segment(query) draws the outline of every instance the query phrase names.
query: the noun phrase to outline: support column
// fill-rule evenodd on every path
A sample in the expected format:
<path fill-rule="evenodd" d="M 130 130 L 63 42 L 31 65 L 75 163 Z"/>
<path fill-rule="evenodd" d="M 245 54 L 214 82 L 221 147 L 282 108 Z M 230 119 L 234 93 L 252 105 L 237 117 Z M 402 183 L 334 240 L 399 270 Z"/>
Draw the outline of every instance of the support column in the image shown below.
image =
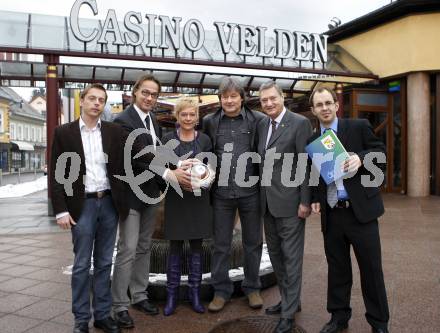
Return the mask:
<path fill-rule="evenodd" d="M 47 109 L 46 113 L 47 127 L 47 138 L 46 159 L 48 171 L 48 216 L 54 216 L 51 198 L 52 198 L 50 177 L 51 171 L 51 153 L 55 127 L 59 125 L 59 102 L 58 89 L 57 66 L 60 57 L 52 55 L 45 55 L 44 60 L 47 65 L 46 84 L 46 89 Z"/>
<path fill-rule="evenodd" d="M 436 127 L 435 150 L 436 161 L 435 168 L 435 194 L 440 196 L 440 74 L 436 74 L 435 107 Z"/>
<path fill-rule="evenodd" d="M 344 110 L 343 91 L 343 86 L 341 83 L 337 83 L 336 85 L 335 92 L 337 96 L 337 100 L 339 105 L 339 108 L 337 112 L 337 117 L 339 118 L 343 118 L 344 114 Z"/>
<path fill-rule="evenodd" d="M 430 87 L 429 74 L 418 72 L 420 73 L 409 74 L 407 80 L 407 119 L 408 137 L 407 160 L 407 195 L 413 197 L 422 197 L 430 195 Z"/>

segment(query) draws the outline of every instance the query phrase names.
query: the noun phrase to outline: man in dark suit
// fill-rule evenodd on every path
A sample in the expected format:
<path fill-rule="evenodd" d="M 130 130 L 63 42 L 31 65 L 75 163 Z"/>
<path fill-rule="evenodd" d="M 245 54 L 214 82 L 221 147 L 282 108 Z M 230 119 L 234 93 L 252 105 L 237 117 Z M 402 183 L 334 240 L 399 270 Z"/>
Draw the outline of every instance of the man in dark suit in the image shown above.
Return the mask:
<path fill-rule="evenodd" d="M 150 260 L 151 240 L 156 220 L 156 214 L 160 193 L 160 183 L 164 180 L 157 174 L 140 185 L 140 189 L 150 202 L 146 202 L 130 188 L 127 199 L 129 210 L 128 217 L 124 220 L 120 219 L 118 247 L 114 270 L 112 288 L 114 316 L 120 327 L 127 328 L 134 328 L 134 322 L 128 312 L 130 301 L 126 291 L 130 291 L 132 307 L 146 314 L 155 315 L 159 313 L 157 306 L 149 301 L 147 293 Z M 132 152 L 132 162 L 133 172 L 136 176 L 149 169 L 160 137 L 160 128 L 155 116 L 152 111 L 156 105 L 161 89 L 161 83 L 152 75 L 142 75 L 134 85 L 132 92 L 132 104 L 116 117 L 114 122 L 119 124 L 125 129 L 127 134 L 138 129 L 147 129 L 149 133 L 144 133 L 136 137 Z M 164 172 L 163 178 L 168 178 L 167 173 L 173 174 L 179 183 L 187 187 L 191 187 L 190 175 L 181 169 L 171 170 L 163 168 Z M 134 158 L 137 152 L 146 147 L 151 149 L 142 159 Z"/>
<path fill-rule="evenodd" d="M 351 316 L 350 299 L 352 283 L 352 273 L 350 253 L 350 245 L 352 246 L 360 268 L 362 294 L 366 308 L 366 317 L 374 333 L 383 333 L 388 332 L 387 325 L 389 318 L 388 306 L 381 261 L 381 250 L 378 225 L 378 218 L 385 212 L 378 185 L 366 184 L 367 179 L 374 178 L 379 175 L 372 175 L 373 168 L 369 167 L 367 162 L 373 154 L 380 154 L 384 156 L 385 146 L 375 135 L 369 122 L 363 119 L 338 119 L 336 115 L 339 105 L 334 91 L 327 88 L 319 88 L 313 92 L 310 98 L 310 103 L 313 114 L 319 119 L 320 129 L 308 140 L 311 142 L 329 129 L 334 131 L 350 156 L 342 165 L 343 170 L 350 173 L 351 177 L 326 185 L 321 177 L 318 186 L 313 188 L 312 211 L 321 214 L 321 219 L 325 250 L 328 264 L 328 286 L 327 309 L 332 315 L 331 320 L 322 328 L 321 333 L 337 333 L 348 327 L 348 322 Z M 376 166 L 374 170 L 380 170 Z"/>
<path fill-rule="evenodd" d="M 261 287 L 259 276 L 259 271 L 262 249 L 262 226 L 259 208 L 259 193 L 257 184 L 248 184 L 251 186 L 242 186 L 237 181 L 236 175 L 244 175 L 243 182 L 248 181 L 250 177 L 258 175 L 258 167 L 249 159 L 240 165 L 238 159 L 243 153 L 256 152 L 255 139 L 255 132 L 258 122 L 266 117 L 261 113 L 253 111 L 244 106 L 245 93 L 239 82 L 232 78 L 228 77 L 221 82 L 219 89 L 219 96 L 221 108 L 216 112 L 203 118 L 203 130 L 211 139 L 214 151 L 218 159 L 217 164 L 219 166 L 216 180 L 211 191 L 214 211 L 214 234 L 211 267 L 212 284 L 215 292 L 214 297 L 208 307 L 210 312 L 218 312 L 224 308 L 225 302 L 229 300 L 233 292 L 233 284 L 229 277 L 231 247 L 235 217 L 238 209 L 241 224 L 244 260 L 244 279 L 242 283 L 242 289 L 247 296 L 250 308 L 261 308 L 263 304 L 259 291 Z M 230 156 L 230 160 L 222 160 L 222 156 Z"/>
<path fill-rule="evenodd" d="M 126 136 L 124 131 L 119 125 L 99 120 L 108 96 L 102 85 L 94 84 L 85 88 L 81 95 L 80 103 L 82 110 L 80 119 L 56 128 L 53 142 L 51 158 L 51 180 L 52 202 L 58 225 L 64 229 L 71 229 L 74 255 L 74 263 L 72 271 L 72 310 L 75 320 L 74 333 L 88 332 L 88 323 L 91 317 L 89 288 L 93 287 L 94 326 L 102 329 L 106 332 L 117 333 L 120 329 L 110 316 L 112 301 L 110 287 L 110 275 L 117 228 L 118 218 L 126 219 L 128 211 L 125 200 L 125 185 L 114 176 L 123 174 L 123 146 Z M 89 274 L 92 252 L 94 261 L 93 283 Z"/>
<path fill-rule="evenodd" d="M 281 317 L 274 333 L 286 333 L 291 331 L 294 326 L 294 314 L 300 306 L 300 299 L 305 230 L 305 220 L 310 214 L 310 191 L 307 184 L 308 178 L 307 159 L 303 152 L 307 140 L 312 133 L 312 128 L 308 119 L 284 108 L 284 99 L 282 90 L 273 80 L 262 84 L 259 90 L 259 95 L 262 109 L 270 118 L 259 124 L 257 131 L 259 140 L 258 153 L 265 159 L 260 166 L 260 204 L 262 211 L 266 241 L 271 261 L 277 280 L 281 297 L 281 302 L 267 309 L 267 313 L 280 313 Z M 302 161 L 298 154 L 303 154 Z"/>

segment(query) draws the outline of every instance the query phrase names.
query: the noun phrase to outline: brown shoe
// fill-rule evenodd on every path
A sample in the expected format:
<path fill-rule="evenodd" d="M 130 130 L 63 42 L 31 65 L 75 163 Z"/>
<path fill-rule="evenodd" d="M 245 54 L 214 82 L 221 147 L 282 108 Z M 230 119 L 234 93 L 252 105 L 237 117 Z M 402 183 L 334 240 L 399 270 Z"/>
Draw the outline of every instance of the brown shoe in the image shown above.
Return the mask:
<path fill-rule="evenodd" d="M 218 312 L 222 310 L 224 308 L 226 301 L 223 297 L 218 296 L 214 296 L 213 300 L 209 303 L 208 308 L 209 311 L 212 312 Z"/>
<path fill-rule="evenodd" d="M 263 300 L 261 296 L 259 291 L 255 291 L 247 295 L 248 299 L 249 305 L 252 309 L 257 309 L 262 308 L 263 304 Z"/>

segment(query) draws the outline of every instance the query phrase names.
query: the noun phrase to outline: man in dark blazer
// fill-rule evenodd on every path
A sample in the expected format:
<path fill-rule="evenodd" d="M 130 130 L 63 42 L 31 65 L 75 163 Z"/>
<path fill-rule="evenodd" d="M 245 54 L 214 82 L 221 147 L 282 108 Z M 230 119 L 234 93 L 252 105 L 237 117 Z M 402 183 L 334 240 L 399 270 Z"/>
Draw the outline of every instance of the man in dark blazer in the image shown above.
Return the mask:
<path fill-rule="evenodd" d="M 286 333 L 291 331 L 294 326 L 294 314 L 300 306 L 300 299 L 305 230 L 305 220 L 310 214 L 310 191 L 308 185 L 308 176 L 307 159 L 304 149 L 307 140 L 312 133 L 312 128 L 308 119 L 284 108 L 284 99 L 282 90 L 273 80 L 262 84 L 259 90 L 259 97 L 263 110 L 270 118 L 260 123 L 257 130 L 259 142 L 257 151 L 264 160 L 260 167 L 260 204 L 264 221 L 264 227 L 269 254 L 279 287 L 281 298 L 281 302 L 265 310 L 269 314 L 280 313 L 281 317 L 274 333 Z"/>
<path fill-rule="evenodd" d="M 229 300 L 233 291 L 233 284 L 229 277 L 231 245 L 236 214 L 238 209 L 241 225 L 244 260 L 244 279 L 242 283 L 242 289 L 247 296 L 250 308 L 262 308 L 263 302 L 260 293 L 261 284 L 259 277 L 259 271 L 262 249 L 262 224 L 259 209 L 259 195 L 258 185 L 241 186 L 240 181 L 237 183 L 236 175 L 241 173 L 244 177 L 243 182 L 258 174 L 258 167 L 249 159 L 239 165 L 238 160 L 243 153 L 256 152 L 255 139 L 256 126 L 265 116 L 261 113 L 253 111 L 244 106 L 245 91 L 237 80 L 227 77 L 222 80 L 219 89 L 219 96 L 221 108 L 216 112 L 203 118 L 203 130 L 211 139 L 214 152 L 217 157 L 217 176 L 211 191 L 214 213 L 214 219 L 213 252 L 211 262 L 211 283 L 214 288 L 214 297 L 208 307 L 210 312 L 217 312 L 223 309 L 225 302 Z M 230 163 L 223 161 L 222 156 L 231 156 Z"/>
<path fill-rule="evenodd" d="M 108 96 L 102 85 L 94 84 L 86 87 L 81 94 L 80 104 L 82 109 L 80 119 L 56 128 L 51 152 L 51 180 L 52 202 L 58 225 L 64 229 L 71 229 L 74 255 L 74 262 L 72 272 L 72 310 L 75 320 L 74 333 L 88 332 L 88 323 L 91 317 L 90 310 L 90 289 L 93 285 L 94 326 L 102 329 L 106 332 L 117 333 L 120 329 L 110 316 L 112 301 L 110 287 L 110 275 L 117 228 L 118 218 L 125 219 L 128 213 L 125 200 L 126 187 L 116 176 L 123 174 L 123 149 L 126 136 L 125 132 L 119 125 L 99 120 Z M 92 252 L 94 263 L 93 279 L 89 274 Z"/>
<path fill-rule="evenodd" d="M 119 228 L 118 250 L 115 262 L 112 287 L 114 317 L 121 328 L 134 328 L 134 322 L 128 312 L 128 308 L 131 302 L 133 308 L 150 315 L 157 315 L 159 311 L 157 306 L 148 299 L 147 292 L 150 260 L 151 240 L 155 225 L 157 208 L 160 195 L 161 184 L 166 177 L 168 173 L 172 173 L 180 184 L 191 188 L 191 182 L 189 174 L 184 172 L 180 168 L 171 171 L 164 166 L 162 175 L 156 175 L 140 185 L 140 189 L 147 198 L 146 202 L 131 189 L 128 192 L 127 201 L 129 212 L 125 220 L 120 219 Z M 117 116 L 113 122 L 121 125 L 128 134 L 137 129 L 147 129 L 149 133 L 144 133 L 136 137 L 133 147 L 131 164 L 133 169 L 134 177 L 149 169 L 160 138 L 160 129 L 156 117 L 152 111 L 156 105 L 161 89 L 161 83 L 152 75 L 142 75 L 134 85 L 132 92 L 132 104 Z M 142 148 L 152 148 L 143 158 L 134 158 Z M 131 300 L 126 293 L 129 289 Z"/>
<path fill-rule="evenodd" d="M 320 129 L 308 140 L 311 142 L 329 129 L 333 130 L 350 156 L 341 166 L 351 177 L 327 185 L 320 176 L 319 184 L 312 189 L 312 211 L 321 214 L 321 219 L 325 250 L 328 264 L 328 286 L 327 309 L 331 314 L 331 320 L 322 328 L 321 333 L 335 333 L 346 329 L 351 316 L 350 299 L 352 283 L 352 272 L 350 252 L 350 245 L 352 246 L 360 268 L 362 294 L 366 308 L 366 318 L 375 333 L 388 333 L 387 326 L 389 318 L 388 306 L 381 261 L 381 250 L 378 225 L 378 218 L 385 212 L 378 185 L 366 184 L 368 180 L 378 177 L 373 171 L 381 171 L 376 165 L 373 170 L 367 161 L 374 154 L 384 156 L 385 146 L 375 135 L 369 122 L 363 119 L 338 119 L 336 115 L 339 105 L 334 91 L 327 88 L 320 88 L 311 93 L 310 102 L 313 114 L 319 119 Z"/>

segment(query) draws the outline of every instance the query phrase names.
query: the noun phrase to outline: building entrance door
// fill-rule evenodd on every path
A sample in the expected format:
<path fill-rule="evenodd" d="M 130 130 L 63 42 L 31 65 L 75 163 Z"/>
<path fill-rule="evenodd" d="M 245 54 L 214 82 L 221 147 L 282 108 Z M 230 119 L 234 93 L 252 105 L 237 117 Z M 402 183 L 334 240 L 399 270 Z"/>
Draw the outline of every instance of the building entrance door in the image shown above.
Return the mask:
<path fill-rule="evenodd" d="M 404 193 L 406 189 L 406 164 L 405 166 L 406 157 L 405 138 L 406 130 L 404 126 L 404 113 L 402 109 L 401 96 L 400 91 L 392 93 L 384 90 L 354 89 L 344 96 L 344 115 L 353 118 L 364 118 L 369 120 L 373 127 L 375 134 L 383 141 L 386 146 L 387 162 L 384 190 L 387 192 L 399 192 Z"/>

